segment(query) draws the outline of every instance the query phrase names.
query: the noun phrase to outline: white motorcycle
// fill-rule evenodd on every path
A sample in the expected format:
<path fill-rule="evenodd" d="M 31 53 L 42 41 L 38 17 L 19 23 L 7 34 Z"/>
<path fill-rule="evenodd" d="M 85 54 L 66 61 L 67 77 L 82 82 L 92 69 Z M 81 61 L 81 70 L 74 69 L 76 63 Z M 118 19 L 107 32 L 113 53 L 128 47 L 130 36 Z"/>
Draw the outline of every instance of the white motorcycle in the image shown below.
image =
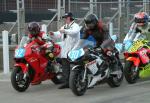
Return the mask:
<path fill-rule="evenodd" d="M 87 88 L 90 88 L 102 82 L 106 82 L 112 87 L 117 87 L 121 85 L 123 78 L 123 67 L 121 63 L 117 52 L 112 52 L 114 51 L 108 50 L 104 51 L 104 48 L 89 49 L 85 49 L 81 48 L 77 50 L 73 50 L 69 52 L 68 57 L 72 66 L 72 69 L 70 75 L 69 84 L 70 88 L 75 95 L 79 96 L 84 95 L 85 91 L 86 93 Z M 110 56 L 114 56 L 115 60 L 110 58 L 112 57 Z"/>

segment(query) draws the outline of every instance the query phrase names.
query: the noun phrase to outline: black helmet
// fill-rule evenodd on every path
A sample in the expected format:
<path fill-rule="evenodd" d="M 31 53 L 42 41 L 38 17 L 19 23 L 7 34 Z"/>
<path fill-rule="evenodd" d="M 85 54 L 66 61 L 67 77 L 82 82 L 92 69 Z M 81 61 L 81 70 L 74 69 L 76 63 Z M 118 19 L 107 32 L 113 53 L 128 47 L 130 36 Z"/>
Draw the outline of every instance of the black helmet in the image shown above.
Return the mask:
<path fill-rule="evenodd" d="M 87 28 L 92 29 L 96 28 L 94 27 L 97 26 L 98 21 L 98 17 L 94 14 L 89 14 L 86 18 L 85 16 L 84 22 L 85 20 L 85 26 L 86 24 Z"/>
<path fill-rule="evenodd" d="M 35 22 L 31 22 L 30 24 L 29 22 L 28 29 L 29 31 L 32 36 L 36 36 L 40 33 L 40 29 L 41 29 L 39 24 Z"/>
<path fill-rule="evenodd" d="M 67 14 L 66 12 L 64 16 L 61 17 L 64 18 L 70 17 L 73 21 L 75 19 L 72 13 L 71 12 L 67 12 Z"/>

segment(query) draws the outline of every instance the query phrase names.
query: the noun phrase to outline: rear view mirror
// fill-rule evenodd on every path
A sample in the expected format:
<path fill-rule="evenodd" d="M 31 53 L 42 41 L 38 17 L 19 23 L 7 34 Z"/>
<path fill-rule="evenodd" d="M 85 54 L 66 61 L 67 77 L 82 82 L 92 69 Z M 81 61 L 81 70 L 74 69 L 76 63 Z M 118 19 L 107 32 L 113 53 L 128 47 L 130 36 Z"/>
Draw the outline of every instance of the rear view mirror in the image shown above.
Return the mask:
<path fill-rule="evenodd" d="M 117 36 L 116 35 L 112 35 L 111 38 L 114 42 L 117 40 Z"/>

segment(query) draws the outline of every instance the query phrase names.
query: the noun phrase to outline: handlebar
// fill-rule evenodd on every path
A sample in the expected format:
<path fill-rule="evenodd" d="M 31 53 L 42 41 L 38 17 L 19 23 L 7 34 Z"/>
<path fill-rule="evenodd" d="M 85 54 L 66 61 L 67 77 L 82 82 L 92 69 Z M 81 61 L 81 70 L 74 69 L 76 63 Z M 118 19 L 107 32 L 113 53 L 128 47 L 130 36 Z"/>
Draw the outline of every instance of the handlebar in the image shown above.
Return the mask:
<path fill-rule="evenodd" d="M 100 48 L 91 48 L 93 49 L 89 48 L 88 47 L 88 51 L 93 54 L 98 55 L 101 53 L 102 53 L 102 48 L 98 47 Z"/>
<path fill-rule="evenodd" d="M 42 48 L 36 45 L 32 45 L 31 48 L 32 51 L 38 51 L 38 52 L 42 50 Z"/>

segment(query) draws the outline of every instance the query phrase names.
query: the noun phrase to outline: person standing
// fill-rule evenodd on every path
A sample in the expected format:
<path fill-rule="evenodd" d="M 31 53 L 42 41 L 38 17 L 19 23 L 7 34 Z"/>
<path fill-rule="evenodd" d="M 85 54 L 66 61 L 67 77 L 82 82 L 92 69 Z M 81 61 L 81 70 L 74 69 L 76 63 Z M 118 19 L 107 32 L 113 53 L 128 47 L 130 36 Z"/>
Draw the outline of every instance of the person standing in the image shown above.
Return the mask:
<path fill-rule="evenodd" d="M 64 18 L 65 22 L 65 25 L 60 28 L 57 32 L 58 33 L 54 32 L 50 32 L 51 37 L 58 38 L 56 37 L 61 37 L 62 43 L 62 48 L 60 56 L 61 59 L 62 57 L 62 61 L 63 75 L 63 84 L 58 88 L 60 89 L 69 88 L 69 83 L 70 69 L 70 65 L 68 60 L 67 59 L 67 55 L 69 51 L 71 51 L 80 38 L 80 28 L 78 24 L 74 21 L 75 19 L 72 13 L 71 12 L 65 13 L 64 17 L 63 15 L 62 18 Z M 57 34 L 60 33 L 60 35 L 59 36 L 55 34 Z"/>

